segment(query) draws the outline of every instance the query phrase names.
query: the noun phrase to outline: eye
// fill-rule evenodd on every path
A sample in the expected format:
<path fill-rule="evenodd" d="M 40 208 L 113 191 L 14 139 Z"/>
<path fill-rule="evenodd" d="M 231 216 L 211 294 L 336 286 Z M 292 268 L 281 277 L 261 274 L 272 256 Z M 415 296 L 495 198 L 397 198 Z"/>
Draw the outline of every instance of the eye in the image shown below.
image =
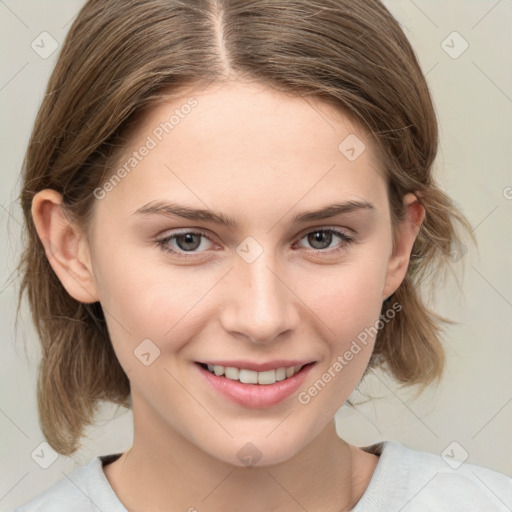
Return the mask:
<path fill-rule="evenodd" d="M 175 233 L 157 241 L 157 245 L 165 251 L 180 257 L 196 257 L 200 253 L 208 249 L 208 242 L 213 243 L 210 238 L 204 232 L 196 231 L 185 231 L 180 233 Z M 298 241 L 306 240 L 310 245 L 312 250 L 319 252 L 332 253 L 345 249 L 348 245 L 354 241 L 353 237 L 342 231 L 332 228 L 323 228 L 310 231 Z M 332 248 L 326 251 L 336 239 L 340 241 Z M 203 243 L 205 239 L 207 242 Z"/>
<path fill-rule="evenodd" d="M 184 231 L 186 232 L 176 233 L 157 241 L 157 244 L 164 250 L 173 254 L 185 257 L 193 257 L 194 252 L 204 252 L 199 248 L 204 249 L 206 244 L 201 243 L 203 239 L 207 240 L 211 242 L 210 238 L 204 232 Z"/>
<path fill-rule="evenodd" d="M 316 229 L 307 233 L 300 241 L 306 240 L 313 250 L 330 253 L 345 249 L 348 245 L 354 241 L 353 237 L 342 231 L 332 228 L 323 228 L 321 229 Z M 326 251 L 325 249 L 329 249 L 333 241 L 335 242 L 337 237 L 341 241 L 330 250 Z"/>

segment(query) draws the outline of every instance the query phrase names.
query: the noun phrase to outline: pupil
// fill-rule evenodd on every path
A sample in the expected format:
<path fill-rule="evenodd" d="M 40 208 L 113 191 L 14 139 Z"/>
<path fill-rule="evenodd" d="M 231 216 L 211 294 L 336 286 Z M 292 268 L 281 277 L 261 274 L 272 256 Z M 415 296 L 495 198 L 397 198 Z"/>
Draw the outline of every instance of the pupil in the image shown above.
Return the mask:
<path fill-rule="evenodd" d="M 189 233 L 187 234 L 181 235 L 177 237 L 176 241 L 181 250 L 192 250 L 196 249 L 200 244 L 200 237 L 195 234 Z M 195 236 L 197 238 L 196 243 L 192 242 Z M 183 241 L 184 239 L 184 243 L 180 243 Z"/>
<path fill-rule="evenodd" d="M 332 233 L 328 233 L 324 231 L 319 231 L 312 233 L 309 238 L 309 242 L 314 248 L 319 249 L 325 248 L 329 246 L 332 240 Z M 320 248 L 315 244 L 320 243 Z M 327 237 L 327 240 L 324 239 Z"/>

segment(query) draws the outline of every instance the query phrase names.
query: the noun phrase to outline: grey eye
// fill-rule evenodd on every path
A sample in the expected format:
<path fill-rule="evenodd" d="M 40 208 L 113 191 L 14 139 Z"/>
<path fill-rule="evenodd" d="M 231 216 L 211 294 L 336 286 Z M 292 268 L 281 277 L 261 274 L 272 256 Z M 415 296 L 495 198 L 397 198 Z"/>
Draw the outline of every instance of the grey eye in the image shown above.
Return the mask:
<path fill-rule="evenodd" d="M 181 250 L 186 251 L 191 251 L 195 250 L 200 246 L 201 242 L 202 235 L 198 233 L 185 233 L 187 234 L 176 235 L 174 236 L 177 245 Z"/>
<path fill-rule="evenodd" d="M 308 243 L 310 243 L 313 248 L 318 249 L 326 249 L 331 245 L 333 237 L 333 233 L 325 230 L 318 230 L 311 233 L 307 235 Z"/>

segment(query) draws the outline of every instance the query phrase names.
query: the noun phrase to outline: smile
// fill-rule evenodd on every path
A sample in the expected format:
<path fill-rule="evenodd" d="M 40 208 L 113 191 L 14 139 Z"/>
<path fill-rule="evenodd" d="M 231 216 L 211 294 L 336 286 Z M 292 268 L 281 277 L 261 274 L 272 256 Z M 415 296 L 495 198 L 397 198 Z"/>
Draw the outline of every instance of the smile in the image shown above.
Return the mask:
<path fill-rule="evenodd" d="M 244 407 L 253 408 L 265 408 L 274 406 L 292 396 L 303 383 L 310 370 L 315 366 L 316 362 L 305 363 L 300 361 L 276 361 L 272 363 L 258 364 L 245 361 L 228 361 L 223 361 L 225 365 L 217 364 L 222 361 L 196 362 L 195 366 L 207 386 L 214 394 Z"/>
<path fill-rule="evenodd" d="M 211 373 L 219 377 L 223 376 L 228 379 L 246 384 L 251 384 L 270 385 L 279 381 L 283 381 L 293 376 L 301 370 L 306 365 L 300 365 L 288 367 L 282 367 L 259 372 L 243 368 L 229 367 L 225 367 L 220 365 L 204 364 L 200 364 Z"/>

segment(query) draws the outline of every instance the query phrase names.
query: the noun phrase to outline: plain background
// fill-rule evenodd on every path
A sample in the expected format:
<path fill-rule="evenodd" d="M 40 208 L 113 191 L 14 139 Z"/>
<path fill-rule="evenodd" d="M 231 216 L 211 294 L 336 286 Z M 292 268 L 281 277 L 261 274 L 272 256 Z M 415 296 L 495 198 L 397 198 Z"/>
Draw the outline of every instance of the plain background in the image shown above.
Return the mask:
<path fill-rule="evenodd" d="M 416 51 L 431 88 L 439 118 L 441 143 L 436 169 L 439 181 L 468 217 L 479 243 L 478 251 L 469 245 L 458 263 L 466 269 L 460 290 L 453 280 L 440 287 L 433 305 L 458 323 L 446 329 L 445 344 L 448 360 L 446 375 L 439 388 L 430 389 L 413 402 L 413 390 L 401 389 L 383 374 L 371 375 L 360 389 L 379 398 L 352 409 L 342 408 L 338 414 L 337 428 L 344 439 L 361 447 L 387 438 L 397 440 L 412 448 L 442 454 L 454 465 L 453 459 L 486 466 L 512 476 L 512 267 L 511 263 L 512 239 L 512 68 L 510 64 L 512 7 L 511 1 L 477 0 L 389 0 L 385 3 L 402 24 Z M 132 437 L 131 414 L 103 407 L 96 427 L 89 430 L 82 449 L 71 458 L 54 455 L 46 446 L 38 424 L 35 391 L 39 347 L 25 306 L 16 327 L 17 282 L 9 280 L 20 251 L 21 214 L 16 202 L 22 159 L 40 101 L 59 50 L 44 59 L 33 50 L 30 44 L 46 31 L 60 44 L 83 2 L 74 0 L 30 1 L 0 0 L 1 38 L 0 84 L 1 126 L 0 209 L 0 310 L 2 355 L 0 361 L 0 510 L 6 511 L 36 495 L 97 454 L 117 453 L 130 447 Z"/>

